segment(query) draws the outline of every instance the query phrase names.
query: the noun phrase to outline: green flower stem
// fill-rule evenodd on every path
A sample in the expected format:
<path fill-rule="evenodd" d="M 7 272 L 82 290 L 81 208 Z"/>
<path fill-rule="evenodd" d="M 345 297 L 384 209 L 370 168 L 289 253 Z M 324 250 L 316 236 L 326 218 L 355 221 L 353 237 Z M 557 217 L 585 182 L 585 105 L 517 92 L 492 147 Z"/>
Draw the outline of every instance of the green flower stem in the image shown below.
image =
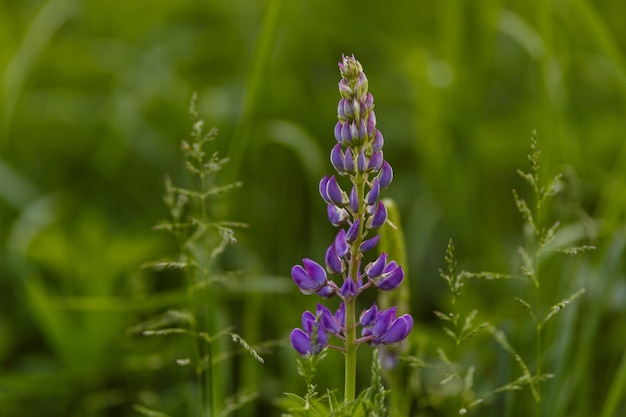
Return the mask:
<path fill-rule="evenodd" d="M 356 343 L 356 298 L 345 299 L 345 320 L 346 330 L 345 353 L 345 388 L 344 397 L 345 403 L 354 402 L 356 397 L 356 363 L 358 346 Z M 361 203 L 355 220 L 360 222 L 359 230 L 356 238 L 351 247 L 351 257 L 349 273 L 347 279 L 351 279 L 356 283 L 359 277 L 359 267 L 362 255 L 360 251 L 360 247 L 363 240 L 364 222 L 364 210 L 365 206 L 364 202 L 365 178 L 360 172 L 352 179 L 357 189 L 357 199 Z"/>
<path fill-rule="evenodd" d="M 345 303 L 346 335 L 345 368 L 345 388 L 344 397 L 345 403 L 349 403 L 355 401 L 356 383 L 356 355 L 357 351 L 356 338 L 356 327 L 355 323 L 356 313 L 356 304 L 354 299 Z"/>

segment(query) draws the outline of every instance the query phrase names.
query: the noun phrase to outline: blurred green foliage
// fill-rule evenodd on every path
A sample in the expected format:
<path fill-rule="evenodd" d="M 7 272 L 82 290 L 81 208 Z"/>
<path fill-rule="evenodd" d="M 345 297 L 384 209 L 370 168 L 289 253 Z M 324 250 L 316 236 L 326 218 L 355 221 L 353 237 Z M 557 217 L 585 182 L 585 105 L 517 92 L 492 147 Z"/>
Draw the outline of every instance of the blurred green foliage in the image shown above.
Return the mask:
<path fill-rule="evenodd" d="M 333 233 L 317 190 L 317 180 L 331 169 L 327 156 L 332 145 L 340 54 L 353 52 L 364 66 L 376 104 L 378 126 L 386 139 L 385 156 L 395 169 L 395 181 L 384 196 L 395 198 L 402 218 L 410 271 L 411 311 L 417 320 L 414 351 L 432 352 L 445 336 L 432 312 L 448 302 L 445 284 L 438 276 L 449 237 L 454 239 L 461 268 L 519 273 L 517 246 L 523 244 L 522 225 L 510 189 L 525 190 L 516 168 L 525 168 L 531 132 L 537 128 L 545 178 L 564 172 L 566 192 L 554 202 L 548 223 L 559 218 L 572 242 L 592 242 L 599 250 L 564 262 L 547 261 L 543 292 L 552 304 L 583 286 L 588 292 L 569 310 L 547 327 L 545 367 L 557 375 L 544 386 L 544 411 L 553 417 L 626 414 L 626 287 L 624 259 L 626 235 L 626 3 L 606 0 L 382 2 L 311 0 L 110 1 L 98 0 L 5 0 L 0 5 L 0 412 L 4 416 L 137 416 L 131 405 L 141 403 L 184 416 L 191 378 L 173 362 L 186 354 L 182 343 L 140 339 L 126 332 L 138 321 L 184 302 L 184 283 L 176 273 L 157 274 L 140 269 L 143 262 L 173 252 L 176 244 L 149 228 L 167 215 L 162 201 L 164 173 L 171 174 L 176 184 L 187 180 L 178 146 L 191 130 L 187 110 L 192 91 L 198 91 L 200 116 L 220 130 L 220 153 L 231 158 L 224 179 L 244 182 L 219 209 L 231 220 L 246 222 L 251 228 L 237 233 L 239 244 L 224 254 L 223 268 L 243 270 L 245 276 L 226 301 L 232 306 L 230 321 L 250 344 L 286 338 L 305 308 L 312 308 L 317 300 L 300 296 L 290 282 L 289 269 L 304 256 L 321 259 Z M 295 355 L 285 343 L 268 352 L 262 367 L 244 355 L 232 363 L 233 383 L 260 390 L 261 398 L 241 411 L 241 415 L 277 415 L 273 400 L 283 392 L 304 385 L 295 372 Z M 466 287 L 460 309 L 475 309 L 503 329 L 521 350 L 531 349 L 532 326 L 519 326 L 522 310 L 513 300 L 527 285 L 482 282 Z M 487 336 L 467 348 L 472 361 L 477 364 L 475 389 L 486 391 L 514 379 L 515 365 Z M 435 371 L 430 369 L 416 386 L 415 415 L 454 415 L 458 410 L 438 402 Z M 529 392 L 493 397 L 482 415 L 528 415 Z M 341 386 L 340 355 L 331 355 L 319 373 L 321 387 Z"/>

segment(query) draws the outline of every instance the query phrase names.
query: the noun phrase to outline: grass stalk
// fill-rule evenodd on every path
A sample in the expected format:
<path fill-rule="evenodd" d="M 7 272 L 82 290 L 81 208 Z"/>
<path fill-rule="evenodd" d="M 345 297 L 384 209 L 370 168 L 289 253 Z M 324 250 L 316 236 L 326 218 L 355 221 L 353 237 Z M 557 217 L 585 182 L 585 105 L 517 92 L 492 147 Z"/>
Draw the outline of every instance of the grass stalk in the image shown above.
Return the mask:
<path fill-rule="evenodd" d="M 220 375 L 216 370 L 213 362 L 214 356 L 213 341 L 212 336 L 218 332 L 216 298 L 213 290 L 209 284 L 210 262 L 211 258 L 210 249 L 210 237 L 206 229 L 208 222 L 208 217 L 206 201 L 206 193 L 208 189 L 206 182 L 206 170 L 200 170 L 201 208 L 201 213 L 204 230 L 203 243 L 203 253 L 202 276 L 204 283 L 206 300 L 205 298 L 206 331 L 209 337 L 209 342 L 205 344 L 207 364 L 206 377 L 206 388 L 210 403 L 208 408 L 210 417 L 217 417 L 219 414 L 219 401 L 223 396 L 220 388 L 222 385 Z M 200 166 L 204 166 L 206 161 L 200 160 Z"/>
<path fill-rule="evenodd" d="M 252 121 L 254 112 L 261 97 L 261 91 L 274 46 L 283 0 L 270 0 L 267 6 L 255 50 L 251 62 L 246 84 L 246 94 L 240 119 L 235 128 L 230 148 L 228 152 L 230 161 L 225 170 L 224 176 L 227 181 L 232 181 L 238 175 L 245 150 L 249 141 Z"/>

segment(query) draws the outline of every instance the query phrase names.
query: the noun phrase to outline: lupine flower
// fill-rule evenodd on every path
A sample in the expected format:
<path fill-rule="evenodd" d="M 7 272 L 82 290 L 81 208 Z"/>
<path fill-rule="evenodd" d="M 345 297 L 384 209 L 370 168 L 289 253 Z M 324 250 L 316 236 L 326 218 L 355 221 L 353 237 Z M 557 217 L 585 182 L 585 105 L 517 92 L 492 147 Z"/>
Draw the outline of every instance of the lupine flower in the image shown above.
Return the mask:
<path fill-rule="evenodd" d="M 388 163 L 387 161 L 383 161 L 379 175 L 379 184 L 381 189 L 385 189 L 391 182 L 393 178 L 393 172 L 392 168 Z"/>
<path fill-rule="evenodd" d="M 405 339 L 411 330 L 413 322 L 411 316 L 405 315 L 396 318 L 396 307 L 380 312 L 375 304 L 361 313 L 359 321 L 355 323 L 355 306 L 358 295 L 368 287 L 388 291 L 397 288 L 404 279 L 403 268 L 383 253 L 374 261 L 368 263 L 362 272 L 361 261 L 363 254 L 376 246 L 380 238 L 377 232 L 387 221 L 387 209 L 380 199 L 381 192 L 389 186 L 393 179 L 393 171 L 383 154 L 384 137 L 376 127 L 373 96 L 368 90 L 368 81 L 360 63 L 352 56 L 343 56 L 339 66 L 342 78 L 338 85 L 341 98 L 337 106 L 337 122 L 334 128 L 334 136 L 337 142 L 330 151 L 330 161 L 337 174 L 324 176 L 319 183 L 319 194 L 326 203 L 329 222 L 339 230 L 325 254 L 323 267 L 309 258 L 304 258 L 302 264 L 292 267 L 292 279 L 304 295 L 316 294 L 325 298 L 336 295 L 343 301 L 335 314 L 321 304 L 317 305 L 316 314 L 305 312 L 302 318 L 302 329 L 294 329 L 291 334 L 291 341 L 296 351 L 301 355 L 316 354 L 327 346 L 329 336 L 333 336 L 344 342 L 344 347 L 330 346 L 346 351 L 346 356 L 355 354 L 355 344 L 366 342 L 373 346 L 398 343 Z M 357 340 L 355 333 L 347 334 L 348 329 L 353 333 L 356 325 L 362 326 L 362 338 Z M 352 322 L 350 326 L 346 326 L 348 319 Z"/>
<path fill-rule="evenodd" d="M 380 239 L 380 235 L 377 235 L 372 238 L 365 241 L 361 244 L 360 249 L 361 252 L 365 252 L 370 250 L 374 248 L 377 244 Z"/>
<path fill-rule="evenodd" d="M 343 331 L 344 305 L 342 302 L 341 305 L 337 312 L 333 315 L 328 308 L 320 304 L 317 304 L 317 308 L 316 310 L 326 333 L 331 334 L 339 334 Z"/>
<path fill-rule="evenodd" d="M 326 269 L 330 274 L 338 274 L 343 273 L 345 269 L 345 266 L 342 258 L 337 254 L 334 242 L 328 249 L 326 253 L 325 259 Z"/>
<path fill-rule="evenodd" d="M 368 343 L 374 346 L 381 344 L 391 344 L 400 342 L 406 338 L 412 329 L 413 323 L 412 317 L 408 314 L 396 318 L 396 307 L 392 307 L 379 313 L 376 304 L 361 316 L 360 323 L 364 326 L 361 334 L 365 337 L 372 336 Z"/>
<path fill-rule="evenodd" d="M 355 297 L 357 292 L 357 288 L 356 284 L 352 279 L 348 278 L 344 282 L 341 288 L 340 293 L 340 294 L 344 300 L 350 300 Z"/>
<path fill-rule="evenodd" d="M 404 273 L 401 267 L 394 261 L 387 263 L 387 253 L 383 253 L 374 261 L 365 266 L 365 273 L 373 284 L 373 285 L 382 290 L 389 290 L 397 288 L 404 278 Z"/>
<path fill-rule="evenodd" d="M 328 204 L 327 209 L 329 220 L 332 225 L 338 227 L 342 226 L 347 220 L 349 216 L 349 214 L 347 210 L 338 207 L 332 204 Z"/>
<path fill-rule="evenodd" d="M 386 209 L 384 205 L 381 201 L 378 201 L 371 215 L 366 223 L 365 227 L 369 229 L 377 229 L 383 226 L 387 219 L 387 213 Z"/>
<path fill-rule="evenodd" d="M 361 325 L 365 327 L 372 326 L 376 319 L 378 315 L 378 309 L 376 304 L 374 304 L 370 309 L 364 310 L 361 314 L 360 319 L 359 321 Z"/>
<path fill-rule="evenodd" d="M 304 267 L 297 265 L 292 268 L 292 276 L 293 280 L 299 288 L 302 293 L 308 295 L 319 292 L 327 283 L 326 273 L 323 267 L 306 257 L 303 261 Z"/>
<path fill-rule="evenodd" d="M 325 328 L 320 322 L 315 315 L 308 311 L 305 311 L 302 316 L 302 325 L 304 330 L 297 328 L 291 332 L 290 340 L 295 350 L 302 355 L 313 354 L 319 354 L 327 344 L 327 337 Z"/>

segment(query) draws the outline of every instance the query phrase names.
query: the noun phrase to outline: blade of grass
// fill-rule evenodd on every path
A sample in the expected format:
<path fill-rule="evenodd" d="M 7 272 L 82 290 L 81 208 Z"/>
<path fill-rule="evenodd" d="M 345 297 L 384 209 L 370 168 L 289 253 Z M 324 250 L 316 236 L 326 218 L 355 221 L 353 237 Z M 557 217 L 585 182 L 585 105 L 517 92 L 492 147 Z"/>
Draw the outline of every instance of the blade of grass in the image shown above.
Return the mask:
<path fill-rule="evenodd" d="M 253 115 L 258 103 L 263 82 L 271 57 L 282 7 L 283 0 L 269 0 L 250 67 L 246 84 L 246 94 L 240 119 L 235 129 L 228 154 L 231 162 L 225 168 L 224 177 L 227 183 L 236 178 L 249 140 Z"/>
<path fill-rule="evenodd" d="M 609 417 L 617 415 L 616 412 L 620 402 L 619 400 L 626 401 L 626 349 L 623 354 L 619 365 L 615 373 L 608 393 L 602 409 L 601 417 Z"/>
<path fill-rule="evenodd" d="M 2 100 L 4 107 L 2 119 L 2 126 L 5 133 L 7 130 L 21 89 L 36 58 L 40 55 L 57 31 L 69 20 L 78 13 L 78 6 L 76 1 L 70 0 L 51 0 L 44 5 L 31 23 L 20 47 L 7 67 L 2 80 Z M 0 146 L 2 146 L 7 135 L 0 135 Z"/>

